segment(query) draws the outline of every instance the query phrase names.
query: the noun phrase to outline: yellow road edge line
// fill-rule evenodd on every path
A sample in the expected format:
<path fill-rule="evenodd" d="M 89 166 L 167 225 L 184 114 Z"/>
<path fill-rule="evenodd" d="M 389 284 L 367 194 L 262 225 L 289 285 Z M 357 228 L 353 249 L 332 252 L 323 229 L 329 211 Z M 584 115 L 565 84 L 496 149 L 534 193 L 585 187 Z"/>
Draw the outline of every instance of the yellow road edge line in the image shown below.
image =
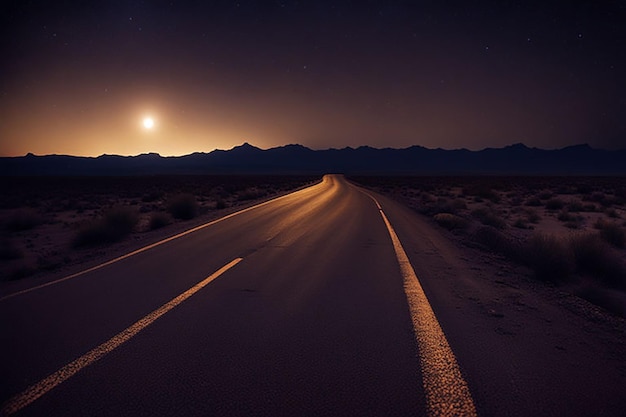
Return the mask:
<path fill-rule="evenodd" d="M 467 383 L 462 375 L 454 354 L 447 340 L 406 253 L 394 229 L 377 200 L 371 194 L 359 189 L 374 201 L 383 219 L 390 235 L 403 278 L 404 289 L 409 307 L 415 336 L 418 345 L 420 366 L 422 371 L 423 383 L 429 416 L 477 416 L 477 412 Z"/>
<path fill-rule="evenodd" d="M 233 217 L 288 197 L 294 194 L 308 189 L 322 183 L 320 182 L 290 193 L 238 211 L 187 230 L 159 241 L 148 245 L 95 266 L 78 272 L 65 277 L 61 278 L 39 285 L 22 290 L 0 297 L 0 302 L 21 295 L 40 289 L 66 281 L 88 273 L 102 268 L 166 243 L 197 231 Z"/>
<path fill-rule="evenodd" d="M 203 280 L 144 317 L 113 337 L 77 359 L 64 366 L 60 369 L 7 401 L 0 410 L 0 416 L 7 416 L 13 414 L 29 405 L 83 369 L 99 360 L 109 353 L 129 340 L 159 318 L 177 306 L 224 273 L 239 263 L 244 258 L 236 258 Z"/>

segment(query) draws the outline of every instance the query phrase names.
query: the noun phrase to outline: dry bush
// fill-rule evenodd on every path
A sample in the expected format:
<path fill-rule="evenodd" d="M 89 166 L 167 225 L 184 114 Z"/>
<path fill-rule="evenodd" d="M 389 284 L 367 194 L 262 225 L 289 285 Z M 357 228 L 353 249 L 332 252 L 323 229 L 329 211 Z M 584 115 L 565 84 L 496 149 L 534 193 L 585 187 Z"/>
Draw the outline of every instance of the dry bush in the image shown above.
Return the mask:
<path fill-rule="evenodd" d="M 151 215 L 149 222 L 149 228 L 152 230 L 160 228 L 168 225 L 172 223 L 172 219 L 167 213 L 161 212 L 156 212 Z"/>
<path fill-rule="evenodd" d="M 565 208 L 565 203 L 562 199 L 558 198 L 551 198 L 551 199 L 547 201 L 545 205 L 546 209 L 551 210 L 559 210 L 563 209 L 564 206 Z"/>
<path fill-rule="evenodd" d="M 608 222 L 603 225 L 600 231 L 600 235 L 604 241 L 610 244 L 615 247 L 620 248 L 624 248 L 626 241 L 626 235 L 623 228 L 618 224 L 614 222 Z"/>
<path fill-rule="evenodd" d="M 576 217 L 570 213 L 569 212 L 567 209 L 564 209 L 558 214 L 557 219 L 560 221 L 564 222 L 573 220 Z"/>
<path fill-rule="evenodd" d="M 184 220 L 188 220 L 193 218 L 197 216 L 198 210 L 198 205 L 194 196 L 190 194 L 181 194 L 170 197 L 167 202 L 167 210 L 174 218 Z"/>
<path fill-rule="evenodd" d="M 484 184 L 479 183 L 477 184 L 473 184 L 463 188 L 462 193 L 467 196 L 472 196 L 477 197 L 480 199 L 485 199 L 497 204 L 500 200 L 500 196 L 490 185 Z M 480 201 L 479 199 L 475 201 Z"/>
<path fill-rule="evenodd" d="M 541 200 L 546 200 L 550 199 L 554 195 L 552 191 L 546 190 L 544 190 L 538 194 L 538 198 Z"/>
<path fill-rule="evenodd" d="M 556 218 L 560 221 L 565 222 L 565 227 L 572 229 L 577 229 L 581 228 L 584 222 L 584 217 L 580 215 L 576 215 L 572 214 L 565 209 L 563 209 Z"/>
<path fill-rule="evenodd" d="M 18 248 L 15 245 L 11 240 L 2 238 L 0 241 L 0 260 L 4 260 L 6 261 L 10 260 L 19 259 L 24 256 L 23 252 Z"/>
<path fill-rule="evenodd" d="M 536 210 L 531 208 L 526 208 L 525 211 L 527 220 L 531 223 L 536 224 L 541 220 L 541 216 L 538 214 Z"/>
<path fill-rule="evenodd" d="M 572 255 L 567 246 L 559 239 L 553 236 L 541 234 L 535 234 L 529 240 L 525 242 L 522 253 L 523 260 L 533 271 L 536 278 L 542 281 L 553 282 L 564 282 L 569 280 L 573 269 L 573 264 Z"/>
<path fill-rule="evenodd" d="M 579 212 L 584 211 L 584 207 L 582 203 L 578 200 L 571 199 L 567 204 L 566 209 L 570 212 Z"/>
<path fill-rule="evenodd" d="M 154 202 L 162 198 L 164 192 L 160 191 L 152 191 L 148 193 L 143 195 L 141 199 L 144 202 Z"/>
<path fill-rule="evenodd" d="M 583 209 L 580 211 L 587 212 L 594 212 L 598 211 L 598 210 L 595 204 L 589 203 L 583 205 Z"/>
<path fill-rule="evenodd" d="M 606 213 L 607 217 L 616 219 L 620 217 L 617 211 L 613 208 L 609 208 L 605 210 L 605 215 Z"/>
<path fill-rule="evenodd" d="M 93 246 L 115 242 L 120 240 L 131 233 L 138 221 L 138 215 L 136 211 L 128 207 L 119 207 L 110 210 L 101 218 L 84 225 L 80 228 L 73 241 L 73 247 Z"/>
<path fill-rule="evenodd" d="M 508 257 L 515 260 L 519 260 L 520 248 L 519 242 L 509 238 L 497 229 L 491 226 L 480 226 L 471 236 L 473 241 L 490 250 Z"/>
<path fill-rule="evenodd" d="M 11 232 L 15 232 L 24 231 L 32 229 L 42 223 L 43 223 L 43 219 L 35 210 L 29 209 L 21 209 L 20 211 L 16 212 L 7 219 L 4 226 L 7 231 Z"/>
<path fill-rule="evenodd" d="M 436 222 L 441 226 L 449 230 L 462 229 L 466 228 L 469 222 L 465 219 L 456 215 L 449 213 L 439 213 L 433 217 Z"/>
<path fill-rule="evenodd" d="M 244 190 L 237 193 L 237 199 L 240 201 L 245 201 L 260 198 L 265 196 L 266 194 L 267 193 L 255 187 L 251 187 L 253 188 L 248 188 Z"/>
<path fill-rule="evenodd" d="M 533 227 L 529 225 L 528 224 L 527 220 L 522 218 L 518 218 L 514 221 L 513 226 L 514 227 L 521 229 L 532 229 Z"/>
<path fill-rule="evenodd" d="M 478 208 L 471 212 L 472 216 L 479 220 L 482 224 L 494 227 L 498 229 L 502 229 L 506 227 L 506 223 L 495 211 L 484 208 Z"/>
<path fill-rule="evenodd" d="M 217 198 L 215 205 L 215 209 L 223 209 L 229 206 L 227 204 L 224 199 L 219 198 L 218 200 Z"/>
<path fill-rule="evenodd" d="M 542 203 L 540 199 L 536 197 L 530 197 L 525 203 L 526 206 L 538 207 L 542 205 Z"/>
<path fill-rule="evenodd" d="M 593 192 L 591 195 L 590 200 L 596 202 L 603 204 L 601 203 L 607 198 L 605 194 L 602 192 Z"/>
<path fill-rule="evenodd" d="M 579 271 L 590 275 L 595 279 L 610 286 L 622 289 L 626 289 L 626 267 L 617 253 L 596 234 L 589 233 L 575 236 L 571 238 L 569 244 Z"/>

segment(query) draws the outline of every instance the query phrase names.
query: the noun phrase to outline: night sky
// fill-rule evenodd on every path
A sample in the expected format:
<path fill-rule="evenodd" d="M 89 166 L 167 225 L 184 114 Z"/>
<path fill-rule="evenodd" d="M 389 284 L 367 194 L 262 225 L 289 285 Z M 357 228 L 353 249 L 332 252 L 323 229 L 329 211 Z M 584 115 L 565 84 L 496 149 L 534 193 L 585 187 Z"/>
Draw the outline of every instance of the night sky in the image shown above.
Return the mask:
<path fill-rule="evenodd" d="M 530 146 L 554 148 L 583 143 L 605 149 L 626 148 L 626 1 L 495 1 L 491 2 L 405 1 L 167 1 L 3 1 L 0 10 L 1 51 L 0 80 L 0 156 L 50 153 L 94 156 L 105 154 L 134 155 L 147 152 L 175 155 L 233 147 L 246 141 L 262 148 L 298 143 L 316 149 L 368 146 L 401 148 L 416 145 L 429 147 L 482 149 L 522 142 Z M 152 116 L 155 126 L 146 130 L 141 121 Z"/>

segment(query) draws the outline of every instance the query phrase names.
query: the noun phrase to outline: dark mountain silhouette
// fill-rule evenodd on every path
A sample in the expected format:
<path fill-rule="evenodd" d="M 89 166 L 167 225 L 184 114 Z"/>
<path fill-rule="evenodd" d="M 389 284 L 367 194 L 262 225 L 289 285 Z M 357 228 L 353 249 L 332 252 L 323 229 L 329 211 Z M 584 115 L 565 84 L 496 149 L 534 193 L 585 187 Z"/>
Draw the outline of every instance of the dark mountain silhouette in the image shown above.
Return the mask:
<path fill-rule="evenodd" d="M 198 153 L 177 157 L 163 157 L 154 153 L 129 156 L 104 155 L 97 157 L 81 157 L 61 155 L 36 156 L 32 154 L 21 157 L 0 157 L 0 175 L 136 175 L 181 174 L 317 174 L 333 172 L 353 174 L 411 174 L 434 175 L 458 174 L 561 175 L 626 175 L 626 150 L 611 151 L 594 149 L 587 145 L 579 145 L 553 150 L 530 148 L 520 143 L 502 148 L 489 148 L 478 151 L 433 149 L 416 146 L 403 149 L 379 149 L 368 147 L 316 150 L 293 144 L 264 150 L 246 143 L 228 150 L 217 150 L 207 153 Z"/>

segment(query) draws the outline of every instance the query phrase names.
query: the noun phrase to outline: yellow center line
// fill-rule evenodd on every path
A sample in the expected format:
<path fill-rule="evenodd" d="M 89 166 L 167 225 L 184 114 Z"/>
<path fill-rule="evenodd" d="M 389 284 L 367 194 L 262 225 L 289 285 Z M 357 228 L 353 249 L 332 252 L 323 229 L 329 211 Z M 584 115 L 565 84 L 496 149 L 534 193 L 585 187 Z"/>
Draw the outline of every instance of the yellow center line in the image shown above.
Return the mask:
<path fill-rule="evenodd" d="M 360 190 L 374 200 L 384 221 L 390 235 L 403 278 L 405 292 L 411 316 L 415 337 L 418 344 L 420 365 L 422 373 L 428 412 L 428 416 L 476 416 L 477 412 L 468 386 L 462 375 L 454 354 L 447 340 L 406 253 L 394 229 L 377 200 L 367 192 Z"/>
<path fill-rule="evenodd" d="M 0 416 L 6 416 L 16 413 L 76 374 L 81 370 L 97 361 L 130 339 L 165 314 L 177 306 L 224 273 L 240 262 L 243 258 L 236 258 L 203 280 L 144 317 L 110 339 L 60 369 L 6 402 L 0 410 Z"/>

